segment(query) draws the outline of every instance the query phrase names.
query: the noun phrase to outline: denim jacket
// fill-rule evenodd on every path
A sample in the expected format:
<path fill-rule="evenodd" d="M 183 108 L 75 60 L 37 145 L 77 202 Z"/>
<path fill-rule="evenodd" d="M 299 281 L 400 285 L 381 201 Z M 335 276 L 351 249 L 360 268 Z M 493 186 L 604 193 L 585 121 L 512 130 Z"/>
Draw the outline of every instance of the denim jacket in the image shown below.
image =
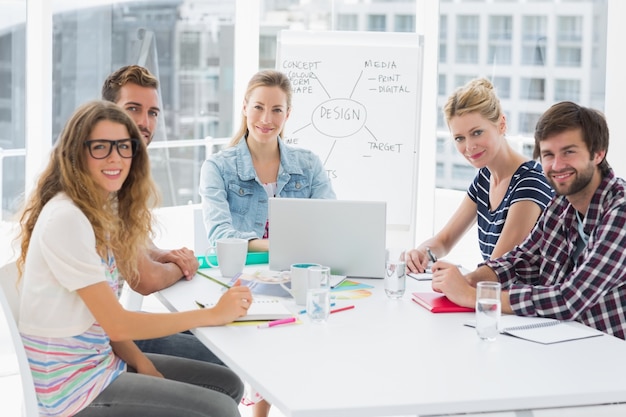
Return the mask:
<path fill-rule="evenodd" d="M 253 165 L 246 139 L 242 138 L 236 146 L 227 148 L 209 157 L 202 165 L 199 192 L 202 202 L 203 217 L 209 241 L 213 245 L 217 239 L 225 237 L 236 237 L 250 240 L 263 237 L 268 216 L 268 195 L 258 179 Z M 319 157 L 309 150 L 285 145 L 279 137 L 280 164 L 277 180 L 276 197 L 332 199 L 336 198 L 327 174 Z"/>

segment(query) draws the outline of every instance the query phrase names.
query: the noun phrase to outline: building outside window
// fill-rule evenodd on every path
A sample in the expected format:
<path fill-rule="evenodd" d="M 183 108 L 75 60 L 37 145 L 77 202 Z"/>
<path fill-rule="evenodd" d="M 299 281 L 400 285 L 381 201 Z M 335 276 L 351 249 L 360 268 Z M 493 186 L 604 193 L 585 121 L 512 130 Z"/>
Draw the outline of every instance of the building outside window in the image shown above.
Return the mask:
<path fill-rule="evenodd" d="M 415 32 L 415 15 L 395 15 L 394 18 L 394 28 L 396 32 Z"/>
<path fill-rule="evenodd" d="M 537 78 L 521 78 L 520 91 L 519 95 L 520 99 L 531 100 L 545 100 L 545 79 Z"/>
<path fill-rule="evenodd" d="M 337 29 L 345 31 L 354 31 L 358 30 L 358 16 L 355 14 L 338 14 L 337 19 Z"/>
<path fill-rule="evenodd" d="M 519 122 L 518 131 L 522 134 L 528 135 L 530 137 L 534 131 L 537 122 L 541 115 L 541 113 L 529 113 L 523 112 L 519 114 Z"/>
<path fill-rule="evenodd" d="M 582 64 L 582 51 L 580 47 L 564 46 L 558 46 L 557 49 L 557 55 L 556 62 L 557 66 L 564 67 L 580 67 Z"/>
<path fill-rule="evenodd" d="M 51 0 L 55 13 L 53 19 L 53 137 L 57 135 L 70 114 L 80 103 L 98 96 L 103 78 L 114 69 L 130 63 L 142 63 L 158 74 L 160 80 L 163 117 L 154 142 L 231 136 L 233 129 L 233 68 L 235 1 L 213 0 L 117 1 L 92 7 L 88 2 Z M 538 116 L 555 100 L 568 99 L 603 110 L 606 56 L 607 0 L 551 0 L 537 1 L 519 0 L 470 2 L 458 0 L 443 1 L 439 2 L 438 60 L 439 64 L 438 109 L 455 88 L 478 76 L 492 78 L 508 115 L 510 134 L 530 137 Z M 260 0 L 261 20 L 259 44 L 259 68 L 274 67 L 276 35 L 280 29 L 398 31 L 423 30 L 417 26 L 415 1 L 391 1 L 381 2 L 346 0 L 307 1 L 297 0 L 272 1 Z M 7 156 L 8 151 L 25 151 L 25 1 L 3 1 L 3 13 L 17 23 L 0 26 L 0 144 L 2 212 L 4 219 L 15 213 L 25 188 L 24 176 L 25 162 L 24 154 Z M 197 202 L 197 180 L 204 153 L 190 147 L 176 150 L 156 149 L 150 151 L 165 206 Z M 447 176 L 437 177 L 437 186 L 464 189 L 473 175 L 468 168 L 466 181 L 459 180 L 458 170 L 452 179 L 452 161 L 459 166 L 454 146 L 447 146 L 437 158 Z M 441 113 L 437 110 L 438 137 L 451 141 Z"/>
<path fill-rule="evenodd" d="M 580 80 L 556 79 L 555 82 L 555 88 L 554 99 L 557 101 L 568 101 L 579 102 L 581 97 L 580 90 Z"/>
<path fill-rule="evenodd" d="M 367 31 L 379 31 L 383 32 L 387 30 L 386 15 L 369 15 L 367 21 L 368 22 L 367 27 Z"/>
<path fill-rule="evenodd" d="M 522 65 L 534 65 L 541 66 L 546 65 L 546 57 L 547 49 L 546 42 L 548 38 L 547 33 L 547 16 L 522 16 L 522 52 L 521 61 Z"/>
<path fill-rule="evenodd" d="M 511 97 L 511 78 L 503 76 L 495 76 L 492 81 L 496 90 L 498 96 L 501 100 L 510 99 Z"/>

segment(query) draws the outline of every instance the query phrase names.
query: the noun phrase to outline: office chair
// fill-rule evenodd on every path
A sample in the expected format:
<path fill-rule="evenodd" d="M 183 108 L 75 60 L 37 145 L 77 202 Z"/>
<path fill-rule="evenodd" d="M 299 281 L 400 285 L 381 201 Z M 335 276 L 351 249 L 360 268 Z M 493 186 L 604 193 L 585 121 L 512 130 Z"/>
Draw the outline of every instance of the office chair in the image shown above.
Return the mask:
<path fill-rule="evenodd" d="M 17 361 L 23 394 L 22 411 L 21 415 L 24 417 L 35 417 L 39 416 L 37 398 L 30 368 L 21 337 L 18 330 L 17 323 L 19 315 L 19 291 L 16 285 L 18 274 L 17 267 L 15 261 L 0 267 L 0 328 L 2 332 L 6 331 L 5 328 L 8 328 L 8 335 L 12 343 Z"/>

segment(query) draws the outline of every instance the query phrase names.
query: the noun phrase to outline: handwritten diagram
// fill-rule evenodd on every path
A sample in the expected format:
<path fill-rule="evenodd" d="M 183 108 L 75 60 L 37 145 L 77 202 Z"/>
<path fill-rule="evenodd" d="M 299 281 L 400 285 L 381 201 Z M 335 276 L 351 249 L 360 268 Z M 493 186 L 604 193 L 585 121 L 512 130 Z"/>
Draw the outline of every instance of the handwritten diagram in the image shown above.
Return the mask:
<path fill-rule="evenodd" d="M 375 36 L 378 42 L 363 42 L 358 38 L 363 34 L 354 32 L 334 32 L 332 39 L 325 39 L 322 32 L 313 37 L 307 32 L 303 33 L 286 31 L 281 34 L 276 68 L 287 74 L 292 84 L 292 111 L 286 126 L 284 139 L 287 143 L 308 148 L 320 156 L 338 196 L 343 199 L 378 200 L 388 201 L 388 220 L 401 223 L 408 221 L 410 206 L 406 201 L 412 195 L 415 183 L 413 177 L 418 127 L 419 101 L 418 90 L 421 52 L 416 34 L 402 34 L 365 32 L 366 36 Z"/>

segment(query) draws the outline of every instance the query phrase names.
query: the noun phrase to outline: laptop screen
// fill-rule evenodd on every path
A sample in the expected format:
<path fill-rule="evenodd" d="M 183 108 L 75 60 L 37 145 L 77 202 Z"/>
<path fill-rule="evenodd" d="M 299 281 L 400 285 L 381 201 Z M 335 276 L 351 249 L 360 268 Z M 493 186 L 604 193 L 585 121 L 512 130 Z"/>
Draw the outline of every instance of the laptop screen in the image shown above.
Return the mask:
<path fill-rule="evenodd" d="M 383 278 L 386 258 L 386 202 L 285 198 L 271 198 L 269 202 L 269 266 L 271 270 L 288 270 L 293 263 L 317 263 L 331 267 L 332 274 L 364 278 Z"/>

